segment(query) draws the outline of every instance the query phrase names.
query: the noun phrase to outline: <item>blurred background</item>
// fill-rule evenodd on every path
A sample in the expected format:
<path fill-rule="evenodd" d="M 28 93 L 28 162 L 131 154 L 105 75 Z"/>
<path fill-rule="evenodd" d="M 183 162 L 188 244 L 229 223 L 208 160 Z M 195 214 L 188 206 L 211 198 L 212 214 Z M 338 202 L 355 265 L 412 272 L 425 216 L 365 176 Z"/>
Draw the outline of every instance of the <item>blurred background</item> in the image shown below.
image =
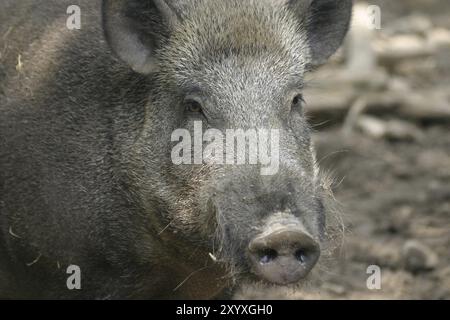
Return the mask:
<path fill-rule="evenodd" d="M 328 64 L 309 75 L 305 98 L 310 119 L 316 131 L 314 137 L 321 166 L 331 172 L 334 182 L 333 189 L 347 227 L 343 243 L 334 254 L 334 264 L 320 272 L 320 283 L 305 287 L 301 291 L 281 289 L 260 290 L 246 287 L 237 298 L 348 299 L 450 299 L 450 0 L 372 0 L 368 1 L 356 1 L 352 30 L 343 49 Z M 381 268 L 381 290 L 369 290 L 366 283 L 371 274 L 367 274 L 367 269 L 372 264 Z M 377 9 L 382 16 L 377 17 Z"/>

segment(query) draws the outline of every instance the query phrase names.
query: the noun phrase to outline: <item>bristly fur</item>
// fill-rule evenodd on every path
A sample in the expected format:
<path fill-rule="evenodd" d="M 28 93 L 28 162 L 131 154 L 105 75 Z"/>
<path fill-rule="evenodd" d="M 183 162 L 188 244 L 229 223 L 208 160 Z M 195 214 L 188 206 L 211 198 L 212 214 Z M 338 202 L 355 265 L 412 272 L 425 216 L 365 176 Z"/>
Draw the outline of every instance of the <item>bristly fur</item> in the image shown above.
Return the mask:
<path fill-rule="evenodd" d="M 342 42 L 350 20 L 352 0 L 78 0 L 82 15 L 82 30 L 66 29 L 67 7 L 73 4 L 71 0 L 2 0 L 0 4 L 0 50 L 5 49 L 0 60 L 0 298 L 75 298 L 90 299 L 141 298 L 202 299 L 216 297 L 232 283 L 256 279 L 248 251 L 249 243 L 267 227 L 267 222 L 278 213 L 287 213 L 311 235 L 311 241 L 337 243 L 334 232 L 325 230 L 325 215 L 333 211 L 333 200 L 317 166 L 311 139 L 311 130 L 301 105 L 293 109 L 293 99 L 302 93 L 304 74 L 316 63 L 325 61 Z M 171 157 L 173 131 L 183 129 L 192 134 L 195 121 L 202 121 L 204 129 L 277 129 L 280 133 L 279 173 L 272 176 L 261 176 L 259 166 L 205 165 L 174 165 Z M 81 266 L 82 290 L 66 290 L 66 267 L 72 264 Z M 189 112 L 185 101 L 193 96 L 200 101 L 202 112 Z M 328 230 L 338 230 L 339 220 L 332 213 L 328 219 Z M 324 257 L 330 246 L 323 245 Z"/>

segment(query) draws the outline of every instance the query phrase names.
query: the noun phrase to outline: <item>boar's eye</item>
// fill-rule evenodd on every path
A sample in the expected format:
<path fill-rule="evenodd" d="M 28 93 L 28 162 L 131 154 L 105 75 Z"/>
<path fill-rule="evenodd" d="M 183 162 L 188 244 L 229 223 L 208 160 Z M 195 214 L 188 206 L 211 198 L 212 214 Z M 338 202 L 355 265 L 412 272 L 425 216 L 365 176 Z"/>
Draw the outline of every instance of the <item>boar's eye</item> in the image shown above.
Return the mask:
<path fill-rule="evenodd" d="M 302 107 L 305 102 L 302 94 L 298 94 L 292 99 L 291 106 L 291 111 L 301 111 Z"/>
<path fill-rule="evenodd" d="M 200 114 L 204 111 L 203 110 L 201 102 L 196 99 L 188 98 L 185 101 L 185 108 L 186 112 L 196 114 Z"/>

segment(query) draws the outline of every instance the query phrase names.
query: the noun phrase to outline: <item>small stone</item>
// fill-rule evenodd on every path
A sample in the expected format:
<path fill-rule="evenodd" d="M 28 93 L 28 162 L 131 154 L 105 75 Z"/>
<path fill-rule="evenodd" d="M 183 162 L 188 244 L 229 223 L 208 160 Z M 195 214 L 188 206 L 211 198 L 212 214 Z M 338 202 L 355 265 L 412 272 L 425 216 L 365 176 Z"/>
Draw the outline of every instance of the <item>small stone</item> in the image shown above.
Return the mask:
<path fill-rule="evenodd" d="M 406 269 L 412 272 L 417 272 L 430 270 L 435 269 L 437 265 L 439 260 L 437 255 L 432 249 L 420 242 L 415 240 L 410 240 L 405 243 L 402 250 L 402 255 L 405 268 Z"/>
<path fill-rule="evenodd" d="M 410 123 L 401 120 L 391 119 L 387 121 L 383 120 L 370 116 L 364 116 L 359 117 L 357 121 L 357 126 L 362 132 L 371 137 L 375 139 L 381 139 L 383 138 L 392 140 L 403 141 L 419 141 L 423 139 L 423 134 L 418 127 Z"/>
<path fill-rule="evenodd" d="M 360 130 L 367 135 L 372 138 L 376 139 L 380 139 L 384 137 L 386 133 L 386 126 L 385 122 L 374 117 L 368 116 L 360 116 L 356 124 L 359 130 Z"/>
<path fill-rule="evenodd" d="M 342 285 L 329 283 L 329 284 L 324 285 L 324 289 L 335 295 L 340 296 L 342 296 L 346 294 L 347 292 L 346 288 L 343 286 Z"/>
<path fill-rule="evenodd" d="M 423 35 L 431 29 L 433 28 L 433 24 L 428 16 L 419 14 L 414 14 L 400 19 L 393 23 L 387 28 L 387 32 L 389 35 L 400 34 L 409 34 L 413 33 L 419 35 Z"/>
<path fill-rule="evenodd" d="M 437 28 L 432 30 L 427 34 L 427 39 L 428 43 L 433 49 L 437 50 L 444 47 L 449 48 L 450 48 L 450 31 L 446 29 L 441 28 Z"/>
<path fill-rule="evenodd" d="M 399 35 L 385 40 L 376 42 L 375 49 L 383 65 L 390 65 L 395 64 L 406 59 L 414 59 L 432 56 L 434 52 L 430 46 L 427 46 L 427 42 L 421 37 L 414 35 Z"/>
<path fill-rule="evenodd" d="M 450 56 L 450 31 L 446 29 L 441 28 L 437 28 L 432 30 L 428 35 L 427 39 L 429 47 L 436 52 L 436 56 L 437 68 L 444 72 L 448 72 L 450 69 L 450 61 L 448 57 Z"/>

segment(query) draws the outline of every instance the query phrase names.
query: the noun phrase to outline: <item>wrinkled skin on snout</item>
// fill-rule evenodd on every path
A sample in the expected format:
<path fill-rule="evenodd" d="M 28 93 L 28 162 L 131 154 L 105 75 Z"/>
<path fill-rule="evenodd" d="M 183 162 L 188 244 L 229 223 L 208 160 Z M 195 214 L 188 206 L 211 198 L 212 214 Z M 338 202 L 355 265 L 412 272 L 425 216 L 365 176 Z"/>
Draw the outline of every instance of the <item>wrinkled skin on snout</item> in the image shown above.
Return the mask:
<path fill-rule="evenodd" d="M 1 201 L 2 253 L 8 257 L 0 268 L 0 276 L 19 272 L 26 280 L 15 288 L 0 280 L 0 293 L 6 296 L 28 296 L 107 298 L 203 298 L 225 297 L 242 279 L 280 285 L 295 284 L 305 278 L 320 258 L 326 227 L 325 189 L 317 166 L 302 94 L 305 73 L 327 60 L 341 44 L 349 26 L 352 1 L 315 0 L 255 1 L 230 0 L 138 1 L 106 0 L 92 12 L 101 16 L 101 23 L 85 34 L 82 41 L 54 36 L 43 47 L 63 70 L 57 74 L 39 72 L 39 62 L 31 72 L 36 78 L 45 74 L 41 90 L 32 99 L 20 98 L 20 82 L 6 78 L 7 96 L 16 97 L 3 107 L 10 123 L 25 115 L 33 119 L 34 125 L 24 127 L 26 138 L 18 138 L 9 126 L 2 124 L 6 147 L 22 143 L 26 148 L 15 147 L 0 159 L 0 165 L 11 170 L 3 176 L 7 183 Z M 227 129 L 257 130 L 276 130 L 279 134 L 276 172 L 264 176 L 261 164 L 175 164 L 173 160 L 174 131 L 182 129 L 195 137 L 195 123 L 200 123 L 203 130 L 215 129 L 225 133 Z M 82 293 L 67 292 L 57 286 L 65 277 L 49 267 L 59 264 L 79 264 L 89 282 Z M 24 158 L 38 165 L 40 184 L 25 182 L 17 176 L 29 168 L 17 162 Z M 21 111 L 16 105 L 34 104 L 55 117 L 34 116 L 33 111 Z M 75 61 L 74 53 L 87 52 L 80 61 L 91 63 L 88 72 L 76 63 L 70 68 L 66 62 Z M 66 148 L 46 149 L 57 134 Z M 21 198 L 19 188 L 37 191 L 38 197 Z M 39 252 L 41 261 L 12 271 L 15 265 L 32 261 Z M 46 195 L 54 190 L 62 191 L 62 197 Z M 61 225 L 69 226 L 78 233 L 67 232 Z M 41 199 L 40 204 L 32 209 L 34 199 Z M 44 220 L 36 230 L 29 226 Z M 33 277 L 33 273 L 40 272 L 42 277 Z M 25 152 L 33 145 L 31 155 Z M 45 289 L 44 282 L 53 284 Z M 33 80 L 31 86 L 41 81 Z"/>

